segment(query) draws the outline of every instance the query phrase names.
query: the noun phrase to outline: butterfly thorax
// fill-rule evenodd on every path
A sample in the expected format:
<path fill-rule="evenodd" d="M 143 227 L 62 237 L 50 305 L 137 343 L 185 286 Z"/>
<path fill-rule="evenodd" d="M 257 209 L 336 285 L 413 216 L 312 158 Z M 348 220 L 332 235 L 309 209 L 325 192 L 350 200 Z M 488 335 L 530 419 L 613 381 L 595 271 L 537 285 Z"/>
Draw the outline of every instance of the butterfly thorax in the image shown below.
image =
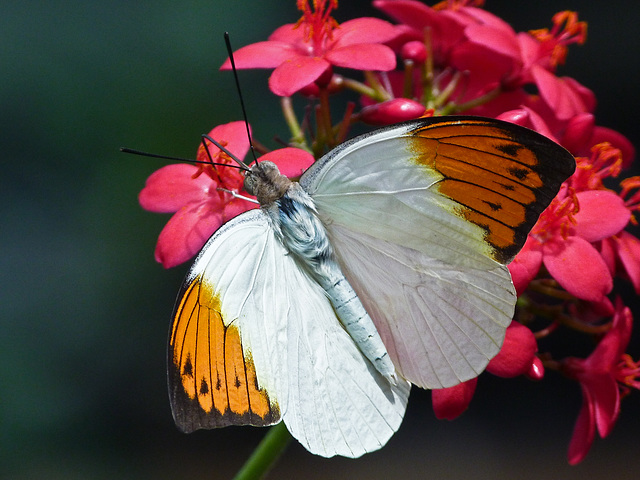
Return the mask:
<path fill-rule="evenodd" d="M 287 191 L 293 182 L 279 172 L 278 167 L 273 163 L 268 161 L 264 161 L 258 163 L 251 168 L 251 171 L 247 172 L 244 181 L 244 187 L 247 192 L 256 196 L 258 201 L 262 207 L 267 207 L 283 196 Z"/>
<path fill-rule="evenodd" d="M 293 182 L 280 173 L 276 165 L 271 162 L 266 161 L 256 164 L 245 176 L 245 190 L 257 197 L 262 209 L 267 215 L 278 238 L 307 274 L 318 281 L 324 277 L 331 276 L 331 272 L 338 266 L 335 262 L 331 245 L 328 239 L 326 230 L 318 217 L 313 200 L 301 187 L 297 182 Z"/>

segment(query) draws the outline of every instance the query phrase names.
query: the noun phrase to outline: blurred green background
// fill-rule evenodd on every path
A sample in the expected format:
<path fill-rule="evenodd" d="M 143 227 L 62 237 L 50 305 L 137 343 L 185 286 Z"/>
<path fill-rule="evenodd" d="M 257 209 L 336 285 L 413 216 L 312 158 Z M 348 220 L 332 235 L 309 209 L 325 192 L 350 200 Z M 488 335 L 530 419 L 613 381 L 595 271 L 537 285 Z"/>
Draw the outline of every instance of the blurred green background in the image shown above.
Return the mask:
<path fill-rule="evenodd" d="M 294 0 L 232 1 L 24 1 L 0 5 L 1 139 L 2 172 L 0 179 L 1 236 L 0 433 L 0 477 L 10 479 L 107 479 L 230 478 L 264 435 L 263 428 L 232 428 L 182 435 L 173 424 L 166 390 L 165 353 L 169 317 L 186 265 L 166 272 L 152 258 L 157 235 L 169 217 L 143 212 L 136 200 L 145 180 L 163 162 L 120 154 L 117 148 L 127 146 L 154 152 L 193 157 L 201 134 L 218 124 L 241 118 L 231 74 L 217 71 L 226 56 L 221 33 L 228 29 L 235 47 L 262 40 L 280 24 L 298 20 Z M 300 445 L 292 444 L 270 478 L 377 478 L 574 479 L 583 478 L 638 479 L 639 464 L 640 392 L 625 399 L 618 425 L 608 440 L 597 441 L 587 460 L 577 468 L 566 465 L 566 449 L 581 400 L 579 387 L 552 374 L 540 385 L 521 379 L 507 381 L 483 376 L 471 409 L 454 423 L 434 420 L 428 393 L 414 390 L 404 425 L 383 450 L 356 460 L 311 457 Z M 575 9 L 590 25 L 587 45 L 571 48 L 567 64 L 561 71 L 593 89 L 598 97 L 598 123 L 619 130 L 640 146 L 640 127 L 637 120 L 640 10 L 635 1 L 586 2 L 577 0 L 530 1 L 488 0 L 486 7 L 522 30 L 547 27 L 557 9 Z M 276 98 L 267 91 L 265 71 L 243 71 L 240 76 L 253 128 L 261 140 L 287 135 Z M 374 13 L 368 2 L 343 0 L 335 16 L 339 21 Z M 631 351 L 637 359 L 640 353 L 637 331 Z"/>

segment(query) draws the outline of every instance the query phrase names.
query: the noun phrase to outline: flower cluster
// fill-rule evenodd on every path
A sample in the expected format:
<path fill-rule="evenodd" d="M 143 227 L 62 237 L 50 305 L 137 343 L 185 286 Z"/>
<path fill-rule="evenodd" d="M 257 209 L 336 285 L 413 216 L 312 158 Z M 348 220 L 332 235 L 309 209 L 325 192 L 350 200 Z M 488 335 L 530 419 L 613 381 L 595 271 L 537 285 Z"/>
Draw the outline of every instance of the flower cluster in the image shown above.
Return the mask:
<path fill-rule="evenodd" d="M 576 157 L 577 169 L 535 225 L 524 247 L 509 267 L 519 296 L 517 318 L 508 329 L 502 350 L 488 365 L 487 372 L 506 378 L 523 375 L 540 381 L 547 370 L 557 371 L 579 384 L 584 398 L 569 449 L 569 463 L 576 464 L 586 456 L 597 431 L 602 438 L 609 434 L 618 416 L 621 398 L 632 388 L 640 389 L 640 364 L 625 353 L 634 322 L 630 310 L 613 293 L 614 277 L 625 278 L 640 294 L 640 240 L 628 231 L 640 209 L 640 178 L 618 179 L 634 159 L 634 148 L 622 134 L 596 124 L 594 93 L 573 78 L 557 76 L 557 68 L 564 63 L 570 45 L 585 43 L 587 28 L 574 11 L 557 12 L 550 28 L 516 33 L 506 22 L 481 8 L 482 0 L 448 0 L 431 7 L 416 0 L 374 0 L 372 4 L 393 22 L 372 18 L 359 18 L 339 24 L 330 16 L 338 0 L 297 0 L 302 15 L 298 23 L 281 26 L 265 41 L 243 47 L 234 53 L 236 68 L 273 68 L 269 81 L 270 90 L 279 97 L 290 132 L 290 148 L 265 153 L 287 176 L 296 177 L 319 156 L 345 139 L 352 123 L 389 124 L 422 116 L 460 113 L 497 118 L 531 128 L 561 144 Z M 167 268 L 190 259 L 223 222 L 256 205 L 246 198 L 239 170 L 223 166 L 168 165 L 152 175 L 139 196 L 143 208 L 158 212 L 176 212 L 159 236 L 155 258 Z M 438 418 L 454 419 L 468 407 L 479 379 L 475 379 L 457 386 L 433 392 L 433 408 Z M 545 339 L 559 329 L 593 337 L 595 346 L 588 358 L 565 357 L 561 352 L 540 351 Z M 235 122 L 213 128 L 209 135 L 242 160 L 250 147 L 243 123 Z M 225 165 L 234 163 L 215 145 L 200 146 L 197 160 Z M 314 108 L 315 122 L 308 118 L 299 123 L 291 99 L 292 95 L 304 96 Z M 350 94 L 362 105 L 347 101 L 339 123 L 333 124 L 329 97 Z M 220 69 L 231 69 L 229 60 Z"/>

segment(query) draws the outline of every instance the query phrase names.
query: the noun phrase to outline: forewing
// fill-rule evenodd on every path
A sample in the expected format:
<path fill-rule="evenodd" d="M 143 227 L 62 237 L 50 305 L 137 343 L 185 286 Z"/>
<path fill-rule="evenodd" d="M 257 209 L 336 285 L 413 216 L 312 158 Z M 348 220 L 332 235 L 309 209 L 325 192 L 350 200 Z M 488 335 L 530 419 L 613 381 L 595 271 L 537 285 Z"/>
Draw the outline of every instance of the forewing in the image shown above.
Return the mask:
<path fill-rule="evenodd" d="M 477 117 L 432 117 L 389 127 L 344 143 L 317 162 L 302 176 L 301 185 L 313 197 L 319 212 L 328 224 L 337 223 L 363 233 L 426 253 L 430 256 L 447 262 L 478 268 L 491 268 L 494 261 L 507 264 L 523 245 L 527 235 L 539 216 L 556 194 L 561 184 L 574 170 L 575 162 L 571 154 L 550 140 L 530 130 L 509 123 Z"/>
<path fill-rule="evenodd" d="M 323 290 L 305 275 L 275 237 L 265 215 L 260 211 L 251 211 L 240 216 L 223 226 L 206 245 L 186 281 L 187 298 L 194 298 L 189 289 L 191 285 L 207 286 L 197 300 L 179 301 L 169 346 L 169 377 L 174 417 L 184 430 L 245 423 L 263 425 L 276 422 L 281 415 L 291 434 L 313 453 L 325 456 L 339 455 L 355 457 L 380 448 L 399 427 L 405 410 L 410 386 L 404 380 L 392 386 L 370 365 L 341 326 Z M 220 349 L 220 342 L 214 343 L 211 335 L 196 334 L 212 321 L 236 333 L 235 351 L 243 353 L 241 362 L 236 355 L 232 369 L 227 364 L 226 357 L 212 353 Z M 231 402 L 217 404 L 215 396 L 208 393 L 215 391 L 218 385 L 226 385 L 226 392 L 240 393 L 242 409 L 232 408 Z M 227 374 L 227 382 L 216 382 L 221 372 L 235 371 L 235 365 L 245 365 L 247 380 Z M 191 343 L 178 339 L 187 337 L 194 339 Z M 255 382 L 250 382 L 251 372 L 255 372 Z M 201 388 L 203 378 L 208 388 Z"/>

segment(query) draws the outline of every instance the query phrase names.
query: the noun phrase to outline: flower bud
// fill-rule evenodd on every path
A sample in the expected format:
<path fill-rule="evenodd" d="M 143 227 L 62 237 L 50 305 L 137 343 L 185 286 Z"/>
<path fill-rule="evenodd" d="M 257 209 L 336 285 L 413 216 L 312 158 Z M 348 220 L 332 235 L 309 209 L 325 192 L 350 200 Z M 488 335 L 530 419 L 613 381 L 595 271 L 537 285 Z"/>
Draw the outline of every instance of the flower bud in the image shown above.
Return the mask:
<path fill-rule="evenodd" d="M 416 63 L 421 64 L 425 62 L 427 57 L 427 53 L 426 46 L 422 42 L 416 41 L 409 41 L 402 46 L 401 50 L 400 55 L 403 60 L 410 60 Z"/>
<path fill-rule="evenodd" d="M 391 100 L 365 107 L 360 112 L 361 117 L 364 122 L 375 125 L 387 125 L 417 118 L 424 114 L 426 109 L 423 105 L 413 100 L 402 98 L 397 98 Z"/>
<path fill-rule="evenodd" d="M 529 369 L 525 374 L 527 378 L 538 381 L 543 379 L 544 375 L 544 367 L 542 361 L 537 357 L 534 357 Z"/>

